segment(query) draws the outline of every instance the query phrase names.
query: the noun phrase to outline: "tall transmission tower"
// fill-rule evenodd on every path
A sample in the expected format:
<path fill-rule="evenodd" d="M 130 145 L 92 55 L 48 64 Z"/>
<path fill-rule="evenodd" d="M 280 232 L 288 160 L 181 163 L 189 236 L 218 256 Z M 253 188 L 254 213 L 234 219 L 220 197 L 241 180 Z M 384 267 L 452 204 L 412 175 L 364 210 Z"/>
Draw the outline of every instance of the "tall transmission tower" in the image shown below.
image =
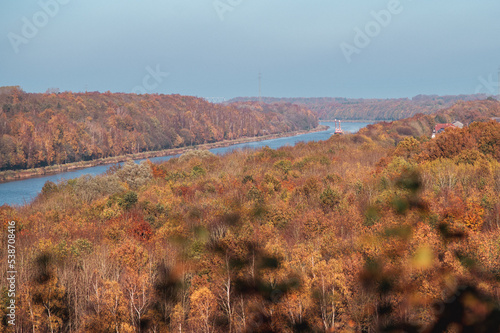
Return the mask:
<path fill-rule="evenodd" d="M 258 76 L 259 84 L 259 103 L 262 103 L 261 88 L 261 82 L 262 76 L 260 72 L 259 72 Z M 500 74 L 500 68 L 499 70 L 499 76 Z"/>

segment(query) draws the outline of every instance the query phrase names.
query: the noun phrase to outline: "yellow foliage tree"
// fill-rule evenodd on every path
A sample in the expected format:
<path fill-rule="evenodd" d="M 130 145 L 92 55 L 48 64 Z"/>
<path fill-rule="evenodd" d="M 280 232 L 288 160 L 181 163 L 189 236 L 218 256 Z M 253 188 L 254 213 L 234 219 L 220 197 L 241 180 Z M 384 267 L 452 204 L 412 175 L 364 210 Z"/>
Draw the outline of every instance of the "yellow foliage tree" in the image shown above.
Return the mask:
<path fill-rule="evenodd" d="M 208 333 L 213 331 L 213 316 L 217 307 L 216 297 L 211 290 L 206 287 L 201 287 L 193 292 L 190 298 L 191 306 L 191 312 L 190 316 L 192 320 L 194 331 L 200 332 L 204 332 Z"/>

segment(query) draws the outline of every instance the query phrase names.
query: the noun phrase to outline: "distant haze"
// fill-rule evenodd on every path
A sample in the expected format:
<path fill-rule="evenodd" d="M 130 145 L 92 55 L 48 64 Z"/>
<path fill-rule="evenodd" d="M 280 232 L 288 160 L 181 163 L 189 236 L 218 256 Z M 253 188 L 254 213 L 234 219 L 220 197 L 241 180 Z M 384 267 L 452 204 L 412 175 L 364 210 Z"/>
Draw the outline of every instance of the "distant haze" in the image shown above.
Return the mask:
<path fill-rule="evenodd" d="M 498 41 L 500 4 L 498 0 L 467 1 L 463 0 L 356 0 L 320 0 L 316 1 L 294 0 L 149 0 L 141 1 L 119 0 L 66 0 L 6 1 L 0 3 L 0 86 L 19 85 L 28 92 L 44 92 L 49 88 L 76 91 L 98 91 L 179 94 L 213 98 L 218 101 L 239 96 L 257 96 L 259 91 L 258 73 L 262 72 L 262 95 L 280 97 L 311 97 L 320 96 L 380 98 L 409 97 L 421 94 L 438 94 L 443 95 L 483 93 L 497 95 L 498 87 L 497 71 L 500 64 L 500 45 Z"/>

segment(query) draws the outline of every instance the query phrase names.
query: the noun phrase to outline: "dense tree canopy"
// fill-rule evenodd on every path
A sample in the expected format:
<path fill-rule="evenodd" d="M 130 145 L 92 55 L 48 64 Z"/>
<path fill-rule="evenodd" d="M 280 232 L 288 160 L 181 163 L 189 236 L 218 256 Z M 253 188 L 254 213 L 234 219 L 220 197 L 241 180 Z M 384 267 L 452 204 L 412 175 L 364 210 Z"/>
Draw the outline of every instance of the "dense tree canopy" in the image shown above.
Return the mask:
<path fill-rule="evenodd" d="M 89 160 L 141 152 L 187 146 L 233 139 L 294 131 L 311 129 L 317 126 L 317 117 L 304 107 L 288 105 L 268 105 L 263 108 L 257 103 L 251 103 L 228 105 L 212 104 L 200 98 L 176 95 L 147 95 L 99 93 L 58 93 L 34 94 L 24 93 L 19 87 L 5 87 L 0 93 L 0 170 L 11 169 L 22 169 Z"/>
<path fill-rule="evenodd" d="M 424 329 L 431 331 L 497 332 L 500 327 L 500 163 L 499 148 L 500 124 L 496 122 L 474 122 L 465 128 L 447 130 L 431 141 L 430 132 L 437 117 L 448 117 L 444 113 L 369 126 L 358 134 L 335 136 L 324 142 L 300 143 L 293 147 L 240 151 L 221 156 L 195 151 L 160 164 L 130 162 L 103 175 L 72 180 L 58 184 L 48 183 L 33 204 L 15 208 L 0 207 L 0 222 L 17 221 L 18 251 L 19 329 L 24 331 L 131 332 L 414 332 Z M 477 102 L 476 107 L 495 108 L 496 104 Z M 6 261 L 0 261 L 0 269 L 6 274 Z"/>
<path fill-rule="evenodd" d="M 305 106 L 311 109 L 320 119 L 367 120 L 396 120 L 410 117 L 419 113 L 427 114 L 431 114 L 439 110 L 450 107 L 459 101 L 472 101 L 486 98 L 486 96 L 481 94 L 475 95 L 442 96 L 430 95 L 420 95 L 416 96 L 411 99 L 406 98 L 394 99 L 361 99 L 339 98 L 262 98 L 262 101 L 269 103 L 292 103 Z M 230 101 L 254 101 L 259 100 L 256 98 L 236 98 Z"/>

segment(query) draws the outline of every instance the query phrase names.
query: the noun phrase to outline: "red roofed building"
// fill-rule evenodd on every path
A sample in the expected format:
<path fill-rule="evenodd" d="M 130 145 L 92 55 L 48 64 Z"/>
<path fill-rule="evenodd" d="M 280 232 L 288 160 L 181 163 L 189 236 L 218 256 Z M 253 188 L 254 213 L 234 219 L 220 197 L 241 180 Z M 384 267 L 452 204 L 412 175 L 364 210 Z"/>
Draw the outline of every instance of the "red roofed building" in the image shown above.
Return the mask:
<path fill-rule="evenodd" d="M 449 123 L 446 123 L 442 124 L 437 124 L 434 129 L 437 134 L 442 132 L 447 128 L 452 127 L 456 127 L 453 124 Z"/>
<path fill-rule="evenodd" d="M 447 128 L 463 128 L 463 124 L 460 122 L 456 121 L 452 123 L 444 123 L 435 125 L 435 127 L 432 134 L 432 138 L 434 138 L 437 134 L 441 133 Z"/>

